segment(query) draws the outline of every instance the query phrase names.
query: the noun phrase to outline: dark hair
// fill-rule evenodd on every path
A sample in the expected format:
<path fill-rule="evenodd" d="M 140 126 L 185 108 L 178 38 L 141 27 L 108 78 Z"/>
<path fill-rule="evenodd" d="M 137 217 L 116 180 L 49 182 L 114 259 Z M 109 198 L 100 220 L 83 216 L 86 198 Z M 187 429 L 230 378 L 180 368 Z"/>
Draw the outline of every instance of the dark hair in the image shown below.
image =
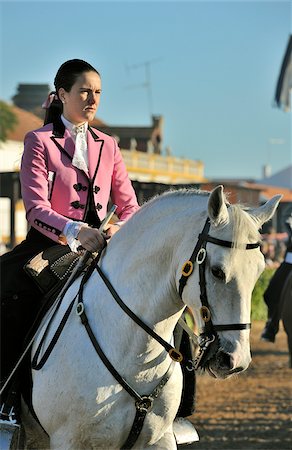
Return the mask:
<path fill-rule="evenodd" d="M 96 72 L 100 76 L 99 72 L 95 68 L 85 61 L 78 59 L 73 59 L 67 61 L 60 66 L 55 77 L 54 82 L 55 90 L 56 94 L 55 98 L 46 112 L 44 123 L 44 125 L 51 123 L 55 123 L 59 118 L 62 113 L 63 109 L 63 105 L 58 96 L 58 92 L 60 88 L 63 88 L 66 92 L 70 92 L 71 88 L 75 83 L 77 79 L 82 73 L 92 71 Z"/>

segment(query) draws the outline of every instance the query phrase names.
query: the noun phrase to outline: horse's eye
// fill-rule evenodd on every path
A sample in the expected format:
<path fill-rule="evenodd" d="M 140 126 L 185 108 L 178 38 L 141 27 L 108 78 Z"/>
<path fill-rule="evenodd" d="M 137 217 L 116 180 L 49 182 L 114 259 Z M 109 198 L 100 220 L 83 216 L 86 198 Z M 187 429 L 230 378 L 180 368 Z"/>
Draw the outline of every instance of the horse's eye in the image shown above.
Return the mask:
<path fill-rule="evenodd" d="M 223 271 L 220 267 L 214 266 L 213 266 L 211 270 L 212 273 L 214 277 L 220 280 L 224 281 L 225 279 L 225 275 Z"/>

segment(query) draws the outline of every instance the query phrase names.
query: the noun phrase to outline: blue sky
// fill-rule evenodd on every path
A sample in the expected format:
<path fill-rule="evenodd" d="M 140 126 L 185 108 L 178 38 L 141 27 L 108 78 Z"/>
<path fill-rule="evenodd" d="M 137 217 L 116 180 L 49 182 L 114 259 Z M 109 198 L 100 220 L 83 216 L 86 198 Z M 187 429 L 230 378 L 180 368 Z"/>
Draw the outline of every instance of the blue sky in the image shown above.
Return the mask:
<path fill-rule="evenodd" d="M 263 164 L 271 164 L 273 174 L 292 163 L 291 142 L 291 113 L 286 113 L 273 106 L 274 92 L 289 35 L 292 31 L 291 1 L 176 1 L 62 1 L 5 1 L 1 0 L 1 98 L 10 102 L 18 83 L 48 83 L 52 85 L 55 74 L 62 62 L 75 57 L 85 59 L 96 67 L 102 75 L 103 89 L 101 104 L 97 116 L 110 125 L 149 125 L 151 114 L 161 114 L 164 118 L 164 147 L 169 146 L 175 156 L 202 160 L 205 165 L 205 175 L 212 178 L 229 177 L 261 178 Z M 147 61 L 150 69 L 150 89 L 145 88 Z"/>

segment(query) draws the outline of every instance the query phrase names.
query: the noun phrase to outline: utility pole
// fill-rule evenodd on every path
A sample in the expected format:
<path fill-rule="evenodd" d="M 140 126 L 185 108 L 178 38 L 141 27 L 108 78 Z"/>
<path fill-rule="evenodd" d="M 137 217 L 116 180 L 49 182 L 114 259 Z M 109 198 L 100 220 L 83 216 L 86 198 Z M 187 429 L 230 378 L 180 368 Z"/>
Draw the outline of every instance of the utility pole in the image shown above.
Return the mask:
<path fill-rule="evenodd" d="M 126 88 L 131 89 L 141 87 L 145 88 L 147 93 L 148 105 L 150 117 L 152 117 L 153 111 L 152 93 L 151 74 L 151 64 L 153 64 L 160 61 L 163 58 L 153 58 L 155 59 L 148 60 L 143 62 L 130 65 L 126 64 L 126 68 L 128 71 L 132 69 L 137 69 L 141 67 L 144 67 L 145 71 L 145 79 L 144 83 L 142 83 L 135 85 L 130 85 Z"/>

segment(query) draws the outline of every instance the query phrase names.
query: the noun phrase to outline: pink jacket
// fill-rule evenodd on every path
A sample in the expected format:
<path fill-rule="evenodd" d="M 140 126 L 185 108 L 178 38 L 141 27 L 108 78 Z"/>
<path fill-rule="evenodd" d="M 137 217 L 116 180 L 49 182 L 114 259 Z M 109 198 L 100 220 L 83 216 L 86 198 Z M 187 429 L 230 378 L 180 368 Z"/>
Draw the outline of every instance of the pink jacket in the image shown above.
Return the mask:
<path fill-rule="evenodd" d="M 120 220 L 124 221 L 130 218 L 139 207 L 137 201 L 136 196 L 130 181 L 119 149 L 115 139 L 95 129 L 88 127 L 88 153 L 89 175 L 78 169 L 71 164 L 74 153 L 75 146 L 68 130 L 54 131 L 51 123 L 39 129 L 28 133 L 25 137 L 23 154 L 20 175 L 22 194 L 28 222 L 35 228 L 54 241 L 61 242 L 59 237 L 69 218 L 82 221 L 86 215 L 89 196 L 89 189 L 93 189 L 94 202 L 100 221 L 106 216 L 109 197 L 117 206 L 117 214 Z"/>

